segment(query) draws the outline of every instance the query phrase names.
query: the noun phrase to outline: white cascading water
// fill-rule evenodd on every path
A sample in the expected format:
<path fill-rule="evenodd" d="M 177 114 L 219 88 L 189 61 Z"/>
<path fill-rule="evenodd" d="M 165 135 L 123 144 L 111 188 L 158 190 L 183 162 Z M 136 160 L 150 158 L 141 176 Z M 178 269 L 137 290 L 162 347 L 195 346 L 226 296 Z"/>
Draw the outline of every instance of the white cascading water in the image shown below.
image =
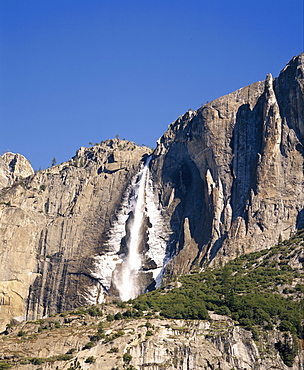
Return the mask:
<path fill-rule="evenodd" d="M 141 293 L 138 282 L 138 273 L 144 273 L 141 269 L 144 257 L 154 261 L 155 265 L 151 270 L 146 271 L 146 273 L 152 273 L 157 287 L 160 285 L 165 266 L 168 261 L 166 254 L 167 240 L 169 233 L 164 230 L 161 212 L 158 206 L 158 199 L 154 192 L 152 180 L 150 176 L 149 165 L 152 157 L 148 157 L 145 164 L 141 169 L 138 174 L 134 176 L 130 184 L 124 193 L 120 207 L 116 216 L 116 220 L 113 224 L 110 231 L 108 243 L 104 245 L 105 253 L 95 257 L 94 270 L 90 273 L 100 284 L 91 289 L 87 297 L 88 304 L 101 303 L 104 299 L 104 294 L 107 295 L 113 283 L 117 289 L 120 299 L 124 301 L 134 298 Z M 142 228 L 147 216 L 150 223 L 148 230 L 147 237 L 148 250 L 144 252 L 140 246 L 143 241 Z M 122 241 L 126 238 L 126 226 L 128 223 L 129 235 L 126 247 L 126 255 L 120 254 Z M 133 219 L 129 221 L 130 213 L 133 213 Z"/>
<path fill-rule="evenodd" d="M 139 250 L 140 245 L 142 240 L 141 231 L 145 215 L 146 193 L 146 185 L 149 173 L 149 165 L 151 158 L 150 156 L 146 162 L 141 175 L 138 186 L 137 195 L 135 202 L 133 219 L 130 228 L 130 236 L 127 245 L 127 255 L 122 264 L 122 267 L 120 273 L 115 282 L 118 289 L 121 300 L 124 301 L 134 298 L 139 294 L 138 280 L 138 276 L 142 263 L 141 256 Z"/>

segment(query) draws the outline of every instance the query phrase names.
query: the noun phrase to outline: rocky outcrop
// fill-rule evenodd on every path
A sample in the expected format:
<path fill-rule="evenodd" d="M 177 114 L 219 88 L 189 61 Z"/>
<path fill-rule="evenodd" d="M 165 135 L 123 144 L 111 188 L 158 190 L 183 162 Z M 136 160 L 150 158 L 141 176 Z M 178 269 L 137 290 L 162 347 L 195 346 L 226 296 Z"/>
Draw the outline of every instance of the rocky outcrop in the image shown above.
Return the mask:
<path fill-rule="evenodd" d="M 177 274 L 186 272 L 194 268 L 200 268 L 206 263 L 228 260 L 240 254 L 266 248 L 276 244 L 279 238 L 287 239 L 296 229 L 304 227 L 303 163 L 304 115 L 304 53 L 291 60 L 275 80 L 269 74 L 264 82 L 258 82 L 209 103 L 195 111 L 189 111 L 168 127 L 168 131 L 160 138 L 154 154 L 151 171 L 163 206 L 162 212 L 171 230 L 171 253 L 175 256 L 166 269 L 168 273 Z"/>
<path fill-rule="evenodd" d="M 10 152 L 7 152 L 0 157 L 0 188 L 6 187 L 12 185 L 16 181 L 20 180 L 29 176 L 33 174 L 34 172 L 30 163 L 25 157 L 19 154 L 15 154 Z"/>
<path fill-rule="evenodd" d="M 254 341 L 251 333 L 235 325 L 233 321 L 224 316 L 218 315 L 212 315 L 212 321 L 159 320 L 161 319 L 117 320 L 110 323 L 103 319 L 98 321 L 98 328 L 103 323 L 104 338 L 94 342 L 89 342 L 96 334 L 97 329 L 96 320 L 84 315 L 80 316 L 68 314 L 63 317 L 59 316 L 33 323 L 24 323 L 13 329 L 7 329 L 11 333 L 0 336 L 0 360 L 13 365 L 13 369 L 35 370 L 39 364 L 39 369 L 103 369 L 107 370 L 128 368 L 154 370 L 172 369 L 185 370 L 208 370 L 212 369 L 231 370 L 257 369 L 262 370 L 274 369 L 287 370 L 302 370 L 304 365 L 303 351 L 296 356 L 292 367 L 286 367 L 275 348 L 275 344 L 281 339 L 282 333 L 274 331 L 267 333 L 260 332 Z M 108 306 L 108 312 L 114 309 Z"/>

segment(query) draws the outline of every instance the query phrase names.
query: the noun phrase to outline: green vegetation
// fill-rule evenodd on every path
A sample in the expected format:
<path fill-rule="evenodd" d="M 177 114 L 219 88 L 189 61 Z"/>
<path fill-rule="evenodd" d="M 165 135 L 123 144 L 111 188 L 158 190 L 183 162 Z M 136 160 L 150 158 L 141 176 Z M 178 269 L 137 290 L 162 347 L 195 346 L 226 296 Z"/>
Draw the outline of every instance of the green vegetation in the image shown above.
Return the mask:
<path fill-rule="evenodd" d="M 296 354 L 296 348 L 297 338 L 304 339 L 304 311 L 303 284 L 296 283 L 304 278 L 303 270 L 294 270 L 289 263 L 291 258 L 296 255 L 299 243 L 304 240 L 304 230 L 301 230 L 292 238 L 271 249 L 244 255 L 228 263 L 222 268 L 209 268 L 203 272 L 179 277 L 180 287 L 167 291 L 165 287 L 140 296 L 132 301 L 133 307 L 141 311 L 148 311 L 154 313 L 158 313 L 163 317 L 175 319 L 201 319 L 210 320 L 208 310 L 217 314 L 230 316 L 246 329 L 251 330 L 254 340 L 258 339 L 258 333 L 257 328 L 264 330 L 271 330 L 275 327 L 286 334 L 286 338 L 295 338 L 290 340 L 286 339 L 283 343 L 278 342 L 276 346 L 285 364 L 290 366 Z M 293 290 L 283 285 L 296 286 Z"/>
<path fill-rule="evenodd" d="M 90 337 L 90 340 L 93 342 L 97 342 L 104 338 L 105 338 L 104 330 L 103 329 L 103 323 L 101 323 L 103 322 L 99 323 L 98 328 L 96 334 Z"/>
<path fill-rule="evenodd" d="M 278 287 L 287 284 L 291 284 L 294 278 L 301 277 L 291 269 L 286 268 L 289 255 L 280 254 L 281 262 L 275 266 L 269 258 L 273 253 L 273 249 L 250 254 L 239 258 L 226 264 L 223 268 L 209 269 L 203 272 L 184 276 L 179 279 L 182 284 L 181 288 L 175 288 L 165 293 L 165 288 L 160 289 L 140 296 L 133 301 L 133 307 L 139 310 L 159 312 L 161 316 L 168 318 L 183 319 L 210 319 L 207 309 L 216 313 L 230 316 L 247 329 L 251 329 L 254 325 L 265 326 L 277 325 L 281 331 L 289 331 L 296 334 L 299 338 L 304 339 L 304 334 L 302 321 L 304 317 L 304 299 L 293 300 L 279 293 Z M 260 265 L 256 266 L 256 259 L 263 257 Z M 295 291 L 300 291 L 299 285 Z M 279 247 L 275 247 L 277 254 Z M 289 253 L 293 250 L 290 246 Z"/>
<path fill-rule="evenodd" d="M 70 354 L 72 354 L 76 352 L 77 351 L 76 348 L 73 348 L 69 350 L 65 353 L 69 355 Z"/>
<path fill-rule="evenodd" d="M 95 346 L 95 342 L 97 342 L 103 339 L 105 343 L 111 342 L 112 341 L 124 335 L 124 331 L 120 330 L 113 332 L 115 333 L 109 334 L 105 334 L 104 331 L 103 326 L 103 322 L 99 323 L 97 331 L 95 335 L 90 336 L 90 342 L 85 345 L 86 349 L 88 345 L 93 347 L 94 344 Z M 91 343 L 93 344 L 88 344 Z"/>
<path fill-rule="evenodd" d="M 40 365 L 44 363 L 51 363 L 57 361 L 67 361 L 71 360 L 73 356 L 71 355 L 65 354 L 61 354 L 63 355 L 59 355 L 45 358 L 32 357 L 34 358 L 29 358 L 25 361 L 22 364 L 31 363 L 34 365 Z"/>
<path fill-rule="evenodd" d="M 120 308 L 126 308 L 126 303 L 124 302 L 118 301 L 120 302 L 116 302 L 117 307 Z"/>
<path fill-rule="evenodd" d="M 95 363 L 96 360 L 94 356 L 89 356 L 85 361 L 85 363 Z"/>
<path fill-rule="evenodd" d="M 85 344 L 85 346 L 81 349 L 85 350 L 86 349 L 90 349 L 95 346 L 95 343 L 93 341 L 89 341 L 89 342 Z"/>
<path fill-rule="evenodd" d="M 118 353 L 119 351 L 118 347 L 113 347 L 107 352 L 110 353 Z"/>
<path fill-rule="evenodd" d="M 67 370 L 81 370 L 82 368 L 80 364 L 80 363 L 77 358 L 76 358 Z"/>
<path fill-rule="evenodd" d="M 284 339 L 276 343 L 276 347 L 279 352 L 281 357 L 283 361 L 287 366 L 292 367 L 293 365 L 294 358 L 296 357 L 298 350 L 298 343 L 297 339 L 294 334 L 292 337 L 287 334 L 289 333 L 284 333 Z"/>
<path fill-rule="evenodd" d="M 124 331 L 120 330 L 119 330 L 114 333 L 110 335 L 108 334 L 104 336 L 104 339 L 105 343 L 111 342 L 117 338 L 118 338 L 124 335 Z"/>
<path fill-rule="evenodd" d="M 0 370 L 4 370 L 9 369 L 12 367 L 12 364 L 6 363 L 8 362 L 0 361 Z"/>
<path fill-rule="evenodd" d="M 103 313 L 101 309 L 97 306 L 92 306 L 88 308 L 84 307 L 81 307 L 71 312 L 70 313 L 70 314 L 81 315 L 87 315 L 87 314 L 93 317 L 95 317 L 99 316 L 99 317 L 103 316 Z"/>
<path fill-rule="evenodd" d="M 125 353 L 123 356 L 123 361 L 127 364 L 129 364 L 131 362 L 132 358 L 132 357 L 129 353 Z"/>

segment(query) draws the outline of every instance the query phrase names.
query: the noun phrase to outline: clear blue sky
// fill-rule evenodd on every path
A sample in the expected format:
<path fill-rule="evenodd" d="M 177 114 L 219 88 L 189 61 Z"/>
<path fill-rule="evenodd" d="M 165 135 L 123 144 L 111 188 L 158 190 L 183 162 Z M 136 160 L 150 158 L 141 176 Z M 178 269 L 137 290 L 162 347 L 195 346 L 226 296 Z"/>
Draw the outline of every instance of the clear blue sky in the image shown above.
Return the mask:
<path fill-rule="evenodd" d="M 155 146 L 155 142 L 165 131 L 170 123 L 190 108 L 197 109 L 202 104 L 254 82 L 264 79 L 269 72 L 276 76 L 290 59 L 303 51 L 303 0 L 90 0 L 0 0 L 0 117 L 1 121 L 0 152 L 8 150 L 26 155 L 35 169 L 49 167 L 54 156 L 58 162 L 69 160 L 80 146 L 89 146 L 89 142 L 96 143 L 117 135 L 140 144 Z"/>

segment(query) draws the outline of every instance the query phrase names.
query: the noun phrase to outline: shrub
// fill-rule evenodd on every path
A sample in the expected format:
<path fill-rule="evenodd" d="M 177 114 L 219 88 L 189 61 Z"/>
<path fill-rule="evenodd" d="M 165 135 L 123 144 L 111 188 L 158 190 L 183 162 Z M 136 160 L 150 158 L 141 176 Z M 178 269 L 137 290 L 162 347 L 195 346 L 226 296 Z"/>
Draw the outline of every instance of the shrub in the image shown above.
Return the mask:
<path fill-rule="evenodd" d="M 129 364 L 131 362 L 132 358 L 132 357 L 129 353 L 125 353 L 123 356 L 123 361 L 127 364 Z"/>
<path fill-rule="evenodd" d="M 63 354 L 61 355 L 55 356 L 54 359 L 60 361 L 67 361 L 71 360 L 73 356 L 71 355 L 73 354 Z"/>
<path fill-rule="evenodd" d="M 110 353 L 118 353 L 119 351 L 118 347 L 113 347 L 107 352 Z"/>
<path fill-rule="evenodd" d="M 252 328 L 251 331 L 253 339 L 253 340 L 258 341 L 259 339 L 259 334 L 257 330 L 258 329 Z"/>
<path fill-rule="evenodd" d="M 95 341 L 98 341 L 105 337 L 104 330 L 101 322 L 98 327 L 97 334 L 94 336 L 96 337 Z"/>
<path fill-rule="evenodd" d="M 215 313 L 221 315 L 230 316 L 231 314 L 231 313 L 230 309 L 226 306 L 223 306 L 219 307 L 215 309 Z"/>
<path fill-rule="evenodd" d="M 128 310 L 124 312 L 123 315 L 124 318 L 132 318 L 133 316 L 132 311 L 130 310 Z"/>
<path fill-rule="evenodd" d="M 103 314 L 103 312 L 99 309 L 101 308 L 97 307 L 93 306 L 95 307 L 90 307 L 87 311 L 88 314 L 93 317 L 98 316 L 102 316 Z"/>
<path fill-rule="evenodd" d="M 61 326 L 60 322 L 56 321 L 54 325 L 55 325 L 55 328 L 60 328 Z"/>
<path fill-rule="evenodd" d="M 96 335 L 90 336 L 90 341 L 93 342 L 97 342 L 106 337 L 104 336 L 106 335 L 97 333 Z"/>
<path fill-rule="evenodd" d="M 76 348 L 72 348 L 65 353 L 69 355 L 70 354 L 74 354 L 72 353 L 76 352 Z"/>
<path fill-rule="evenodd" d="M 121 308 L 125 308 L 126 307 L 126 303 L 124 302 L 118 302 L 116 303 L 117 307 Z"/>
<path fill-rule="evenodd" d="M 18 337 L 22 337 L 26 335 L 26 332 L 24 331 L 19 331 L 17 335 Z"/>
<path fill-rule="evenodd" d="M 286 320 L 282 320 L 279 327 L 279 330 L 284 332 L 291 331 L 292 329 L 292 323 Z"/>
<path fill-rule="evenodd" d="M 122 318 L 122 314 L 119 312 L 115 314 L 114 317 L 115 320 L 121 320 Z"/>
<path fill-rule="evenodd" d="M 95 360 L 94 356 L 89 356 L 85 361 L 85 363 L 95 363 L 96 359 Z"/>
<path fill-rule="evenodd" d="M 88 349 L 90 349 L 95 346 L 95 343 L 91 341 L 88 342 L 88 344 L 87 342 L 83 348 L 83 350 Z"/>
<path fill-rule="evenodd" d="M 29 360 L 32 364 L 36 365 L 40 365 L 44 363 L 45 361 L 45 359 L 41 358 L 30 358 Z"/>
<path fill-rule="evenodd" d="M 239 321 L 240 325 L 246 329 L 247 330 L 251 330 L 252 326 L 252 321 L 248 318 L 241 318 Z"/>

